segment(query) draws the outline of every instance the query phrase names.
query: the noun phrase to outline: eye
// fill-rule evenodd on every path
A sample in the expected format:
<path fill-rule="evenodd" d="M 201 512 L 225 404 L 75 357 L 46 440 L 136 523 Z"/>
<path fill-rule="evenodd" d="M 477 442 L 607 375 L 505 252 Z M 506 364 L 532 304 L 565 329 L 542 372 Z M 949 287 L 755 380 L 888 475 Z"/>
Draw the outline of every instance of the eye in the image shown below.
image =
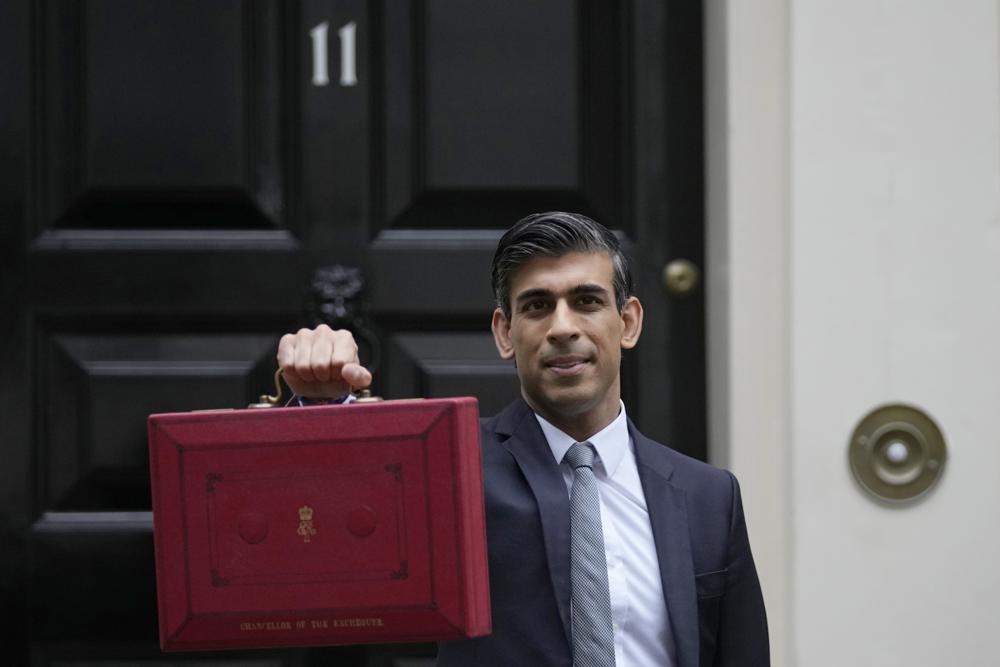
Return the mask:
<path fill-rule="evenodd" d="M 543 310 L 547 307 L 547 303 L 543 300 L 532 300 L 534 301 L 529 301 L 523 304 L 521 308 L 522 312 L 530 312 Z"/>
<path fill-rule="evenodd" d="M 594 295 L 586 294 L 578 296 L 577 303 L 582 306 L 589 307 L 593 307 L 602 305 L 602 302 L 600 298 Z"/>

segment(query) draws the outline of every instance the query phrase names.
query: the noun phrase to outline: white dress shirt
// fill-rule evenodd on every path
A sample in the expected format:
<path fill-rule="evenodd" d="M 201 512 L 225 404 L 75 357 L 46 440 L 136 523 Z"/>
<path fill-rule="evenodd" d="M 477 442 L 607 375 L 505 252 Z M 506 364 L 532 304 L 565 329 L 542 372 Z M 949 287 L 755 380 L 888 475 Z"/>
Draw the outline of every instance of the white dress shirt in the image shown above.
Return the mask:
<path fill-rule="evenodd" d="M 595 447 L 596 455 L 593 470 L 598 483 L 615 641 L 616 667 L 672 666 L 676 664 L 676 648 L 669 625 L 656 551 L 646 502 L 637 469 L 633 444 L 628 432 L 625 409 L 623 403 L 617 418 L 605 428 L 587 439 Z M 555 458 L 560 463 L 568 493 L 572 488 L 573 470 L 562 458 L 576 440 L 535 414 Z"/>

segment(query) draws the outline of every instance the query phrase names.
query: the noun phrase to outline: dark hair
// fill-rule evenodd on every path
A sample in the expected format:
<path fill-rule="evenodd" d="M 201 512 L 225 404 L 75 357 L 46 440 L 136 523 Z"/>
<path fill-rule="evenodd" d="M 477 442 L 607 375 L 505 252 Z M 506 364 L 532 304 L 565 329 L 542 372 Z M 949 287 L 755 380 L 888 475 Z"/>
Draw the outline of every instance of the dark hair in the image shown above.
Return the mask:
<path fill-rule="evenodd" d="M 511 317 L 510 286 L 510 275 L 520 266 L 535 257 L 558 257 L 571 252 L 605 252 L 611 257 L 613 265 L 613 284 L 617 308 L 621 313 L 628 297 L 632 295 L 633 283 L 628 260 L 616 236 L 605 227 L 588 217 L 580 214 L 556 211 L 529 215 L 519 220 L 500 239 L 492 263 L 492 286 L 497 305 L 509 321 Z"/>

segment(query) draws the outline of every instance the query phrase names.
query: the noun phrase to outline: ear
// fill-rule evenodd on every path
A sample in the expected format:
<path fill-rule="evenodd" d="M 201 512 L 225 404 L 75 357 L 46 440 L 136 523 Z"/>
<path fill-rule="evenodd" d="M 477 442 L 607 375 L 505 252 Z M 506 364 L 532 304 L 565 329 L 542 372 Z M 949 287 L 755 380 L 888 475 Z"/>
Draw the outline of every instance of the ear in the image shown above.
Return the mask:
<path fill-rule="evenodd" d="M 632 349 L 637 343 L 641 334 L 643 318 L 643 309 L 641 304 L 635 296 L 629 298 L 626 302 L 621 315 L 623 323 L 623 331 L 621 341 L 621 345 L 622 349 Z"/>
<path fill-rule="evenodd" d="M 514 358 L 514 347 L 510 337 L 510 323 L 500 308 L 496 308 L 493 314 L 491 327 L 497 349 L 501 358 L 505 360 L 510 360 Z"/>

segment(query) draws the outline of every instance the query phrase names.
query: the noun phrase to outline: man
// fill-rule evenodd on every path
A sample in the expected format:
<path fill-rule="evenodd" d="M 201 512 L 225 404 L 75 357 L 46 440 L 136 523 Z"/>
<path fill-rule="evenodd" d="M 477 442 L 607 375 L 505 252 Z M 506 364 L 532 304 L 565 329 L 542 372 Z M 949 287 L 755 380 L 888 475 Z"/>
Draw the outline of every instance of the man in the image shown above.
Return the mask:
<path fill-rule="evenodd" d="M 501 665 L 518 667 L 588 665 L 699 667 L 767 666 L 769 662 L 767 631 L 762 597 L 748 541 L 738 486 L 733 476 L 645 438 L 627 418 L 620 397 L 620 351 L 634 347 L 642 332 L 643 308 L 632 292 L 628 262 L 612 233 L 584 215 L 556 212 L 527 216 L 501 238 L 493 261 L 492 278 L 497 304 L 491 326 L 500 357 L 515 361 L 523 397 L 481 425 L 493 628 L 489 637 L 440 645 L 439 666 Z M 358 363 L 357 348 L 349 333 L 321 327 L 281 338 L 277 358 L 294 393 L 314 399 L 334 399 L 371 382 L 371 374 Z"/>

